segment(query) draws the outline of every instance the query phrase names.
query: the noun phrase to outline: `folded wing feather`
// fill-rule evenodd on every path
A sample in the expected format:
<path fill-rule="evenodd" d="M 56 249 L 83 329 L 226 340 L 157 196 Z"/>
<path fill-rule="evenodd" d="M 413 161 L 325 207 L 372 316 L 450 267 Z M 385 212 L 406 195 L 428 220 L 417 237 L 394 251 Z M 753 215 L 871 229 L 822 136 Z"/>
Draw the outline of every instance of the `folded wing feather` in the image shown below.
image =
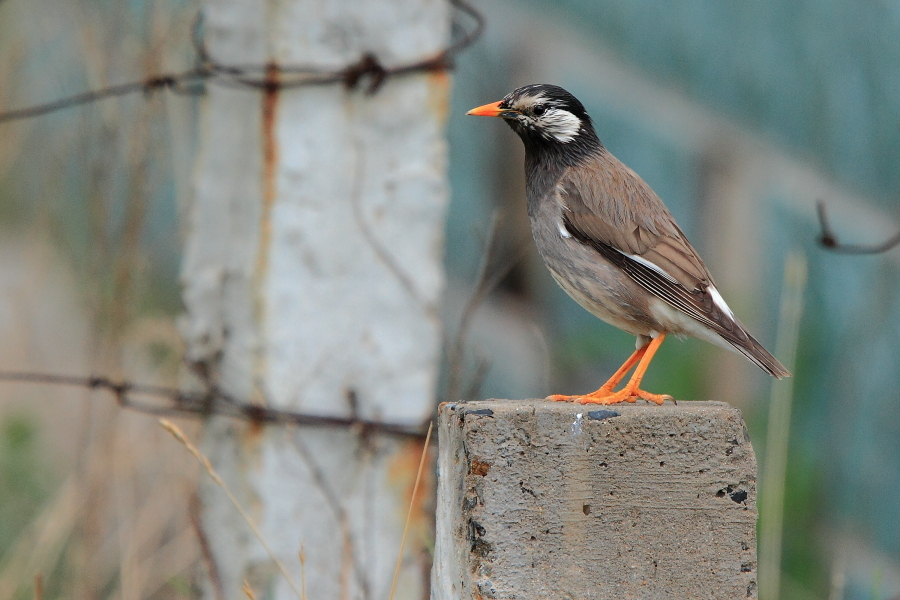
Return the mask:
<path fill-rule="evenodd" d="M 606 151 L 594 159 L 600 164 L 591 163 L 567 170 L 557 185 L 566 229 L 578 241 L 590 246 L 624 272 L 644 289 L 718 334 L 766 372 L 776 377 L 789 375 L 786 369 L 752 337 L 733 315 L 716 290 L 711 275 L 660 199 L 642 179 Z"/>

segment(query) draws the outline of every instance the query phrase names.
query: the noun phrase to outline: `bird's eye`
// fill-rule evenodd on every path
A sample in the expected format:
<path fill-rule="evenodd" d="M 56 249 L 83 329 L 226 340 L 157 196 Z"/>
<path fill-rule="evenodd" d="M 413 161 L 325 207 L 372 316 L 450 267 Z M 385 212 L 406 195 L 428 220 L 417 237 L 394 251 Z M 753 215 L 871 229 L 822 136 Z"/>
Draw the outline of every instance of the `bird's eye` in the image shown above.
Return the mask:
<path fill-rule="evenodd" d="M 546 109 L 544 105 L 539 104 L 534 107 L 532 111 L 534 115 L 539 117 L 539 116 L 543 115 L 546 111 Z"/>

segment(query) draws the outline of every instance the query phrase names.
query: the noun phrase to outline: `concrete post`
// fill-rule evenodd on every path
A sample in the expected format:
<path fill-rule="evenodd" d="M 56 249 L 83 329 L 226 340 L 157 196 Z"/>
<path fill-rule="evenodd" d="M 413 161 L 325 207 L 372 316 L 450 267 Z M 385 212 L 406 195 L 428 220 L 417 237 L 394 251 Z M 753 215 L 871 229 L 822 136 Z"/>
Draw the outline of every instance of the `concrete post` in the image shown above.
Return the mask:
<path fill-rule="evenodd" d="M 449 76 L 437 71 L 388 78 L 374 95 L 338 84 L 284 89 L 261 89 L 212 84 L 202 100 L 194 199 L 186 213 L 186 247 L 183 271 L 185 315 L 181 323 L 189 360 L 202 367 L 223 390 L 238 398 L 317 415 L 354 416 L 394 424 L 419 425 L 432 413 L 441 349 L 441 331 L 437 307 L 443 287 L 442 246 L 447 197 L 444 128 L 449 92 Z M 212 417 L 206 429 L 204 448 L 231 490 L 250 508 L 265 538 L 296 581 L 301 579 L 300 549 L 305 549 L 306 588 L 309 599 L 386 599 L 390 589 L 422 443 L 344 430 L 265 428 Z M 204 39 L 212 59 L 228 65 L 279 65 L 341 70 L 371 53 L 387 68 L 435 57 L 450 41 L 451 4 L 442 0 L 203 0 Z M 220 581 L 207 592 L 210 599 L 217 586 L 228 600 L 243 598 L 242 581 L 269 598 L 296 598 L 285 578 L 219 489 L 211 484 L 201 489 L 206 534 Z M 429 514 L 419 500 L 399 579 L 396 600 L 419 599 L 427 592 Z"/>
<path fill-rule="evenodd" d="M 529 400 L 522 401 L 494 400 L 441 406 L 439 418 L 438 501 L 436 551 L 432 579 L 432 600 L 565 598 L 569 599 L 756 598 L 756 464 L 750 441 L 739 411 L 721 402 L 690 402 L 660 406 L 631 405 L 607 407 Z"/>

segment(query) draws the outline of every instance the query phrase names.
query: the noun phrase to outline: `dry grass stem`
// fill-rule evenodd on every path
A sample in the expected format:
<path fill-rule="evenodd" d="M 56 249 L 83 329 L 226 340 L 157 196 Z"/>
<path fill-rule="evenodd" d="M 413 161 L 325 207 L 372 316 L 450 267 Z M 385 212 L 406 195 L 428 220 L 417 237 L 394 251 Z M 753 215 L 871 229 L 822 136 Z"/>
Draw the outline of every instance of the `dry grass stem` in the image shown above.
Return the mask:
<path fill-rule="evenodd" d="M 773 383 L 768 420 L 768 427 L 762 476 L 760 483 L 760 505 L 762 513 L 759 554 L 759 597 L 769 600 L 778 600 L 780 592 L 784 497 L 794 379 Z M 794 251 L 786 257 L 784 279 L 776 346 L 776 355 L 782 359 L 789 370 L 794 370 L 803 306 L 803 297 L 807 276 L 807 261 L 803 254 Z"/>
<path fill-rule="evenodd" d="M 208 459 L 195 445 L 190 442 L 177 425 L 165 419 L 160 419 L 158 423 L 180 443 L 192 453 L 205 469 L 213 481 L 223 489 L 231 503 L 233 504 L 276 565 L 300 600 L 304 600 L 304 596 L 299 588 L 290 575 L 282 562 L 277 557 L 275 553 L 251 517 L 214 469 Z"/>
<path fill-rule="evenodd" d="M 75 373 L 109 372 L 117 378 L 173 380 L 178 364 L 155 339 L 151 346 L 141 335 L 148 314 L 159 315 L 158 299 L 178 288 L 172 275 L 158 275 L 157 261 L 176 258 L 160 247 L 171 238 L 147 228 L 149 215 L 168 211 L 172 176 L 165 164 L 171 156 L 164 134 L 170 121 L 157 100 L 147 102 L 100 104 L 87 110 L 59 114 L 59 121 L 5 128 L 0 150 L 0 174 L 9 174 L 11 189 L 48 200 L 21 210 L 19 199 L 9 205 L 12 217 L 2 225 L 16 236 L 4 236 L 3 301 L 15 307 L 15 323 L 1 323 L 3 365 Z M 184 456 L 165 439 L 159 453 L 159 430 L 152 420 L 135 418 L 111 406 L 97 406 L 89 392 L 51 391 L 32 393 L 15 388 L 0 390 L 0 417 L 24 413 L 39 433 L 34 441 L 35 463 L 22 487 L 8 491 L 25 494 L 4 515 L 12 524 L 0 564 L 0 598 L 87 598 L 132 600 L 173 595 L 168 587 L 176 576 L 179 584 L 193 577 L 199 554 L 184 513 L 184 495 L 200 472 L 193 461 L 169 461 L 169 455 Z M 48 82 L 63 74 L 101 86 L 131 73 L 155 73 L 171 59 L 189 61 L 184 52 L 187 41 L 166 37 L 165 26 L 183 39 L 185 9 L 152 5 L 138 15 L 121 5 L 99 8 L 93 3 L 0 2 L 0 80 L 28 82 L 28 60 L 40 56 Z M 0 93 L 7 101 L 41 97 L 48 88 L 40 85 L 16 89 L 16 98 Z M 185 141 L 193 134 L 190 117 L 172 126 Z M 52 56 L 42 50 L 51 40 L 58 51 Z M 175 330 L 172 315 L 152 318 L 168 324 Z M 19 163 L 27 165 L 21 174 L 7 170 Z M 131 25 L 160 22 L 161 29 Z M 176 368 L 164 373 L 160 366 L 174 363 Z M 184 153 L 193 152 L 190 143 L 183 143 Z"/>
<path fill-rule="evenodd" d="M 72 476 L 57 491 L 55 497 L 44 506 L 42 511 L 22 533 L 7 553 L 0 567 L 0 598 L 12 598 L 21 584 L 25 584 L 26 574 L 35 571 L 43 565 L 55 565 L 63 551 L 66 542 L 70 537 L 77 524 L 84 500 L 83 491 L 79 485 L 76 477 Z"/>
<path fill-rule="evenodd" d="M 256 600 L 255 595 L 248 581 L 245 579 L 243 582 L 242 590 L 249 600 Z"/>
<path fill-rule="evenodd" d="M 393 600 L 394 595 L 402 561 L 403 552 L 415 502 L 417 496 L 425 461 L 428 451 L 431 436 L 433 428 L 433 421 L 431 421 L 426 436 L 411 497 L 407 516 L 401 540 L 401 544 L 398 553 L 398 557 L 390 593 L 389 600 Z"/>
<path fill-rule="evenodd" d="M 299 553 L 299 559 L 301 570 L 301 580 L 302 600 L 307 600 L 306 589 L 306 581 L 305 572 L 306 556 L 304 547 L 301 544 L 301 549 Z"/>

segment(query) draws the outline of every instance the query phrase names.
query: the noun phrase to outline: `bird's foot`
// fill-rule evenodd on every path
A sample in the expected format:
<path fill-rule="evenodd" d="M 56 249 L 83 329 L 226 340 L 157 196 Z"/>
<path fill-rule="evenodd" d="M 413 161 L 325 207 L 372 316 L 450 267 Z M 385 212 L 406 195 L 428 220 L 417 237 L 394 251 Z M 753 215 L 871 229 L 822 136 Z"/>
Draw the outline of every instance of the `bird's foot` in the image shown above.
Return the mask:
<path fill-rule="evenodd" d="M 631 392 L 627 401 L 634 402 L 638 399 L 646 400 L 654 403 L 658 405 L 662 405 L 667 400 L 675 401 L 671 395 L 663 394 L 655 394 L 637 388 Z"/>
<path fill-rule="evenodd" d="M 599 399 L 593 401 L 594 403 L 607 404 L 611 404 L 615 402 L 603 402 L 598 398 L 604 398 L 613 395 L 613 390 L 609 387 L 605 385 L 590 394 L 580 395 L 567 395 L 555 394 L 546 397 L 546 400 L 557 402 L 564 402 L 585 403 L 584 398 L 597 398 Z M 620 402 L 623 400 L 618 400 L 616 402 Z"/>
<path fill-rule="evenodd" d="M 580 404 L 592 404 L 609 405 L 624 402 L 628 402 L 633 403 L 640 399 L 646 400 L 661 405 L 666 400 L 674 400 L 672 396 L 664 394 L 654 394 L 640 389 L 636 386 L 626 386 L 626 387 L 616 392 L 604 386 L 592 393 L 583 395 L 552 395 L 547 397 L 547 400 L 556 401 L 569 401 Z"/>

